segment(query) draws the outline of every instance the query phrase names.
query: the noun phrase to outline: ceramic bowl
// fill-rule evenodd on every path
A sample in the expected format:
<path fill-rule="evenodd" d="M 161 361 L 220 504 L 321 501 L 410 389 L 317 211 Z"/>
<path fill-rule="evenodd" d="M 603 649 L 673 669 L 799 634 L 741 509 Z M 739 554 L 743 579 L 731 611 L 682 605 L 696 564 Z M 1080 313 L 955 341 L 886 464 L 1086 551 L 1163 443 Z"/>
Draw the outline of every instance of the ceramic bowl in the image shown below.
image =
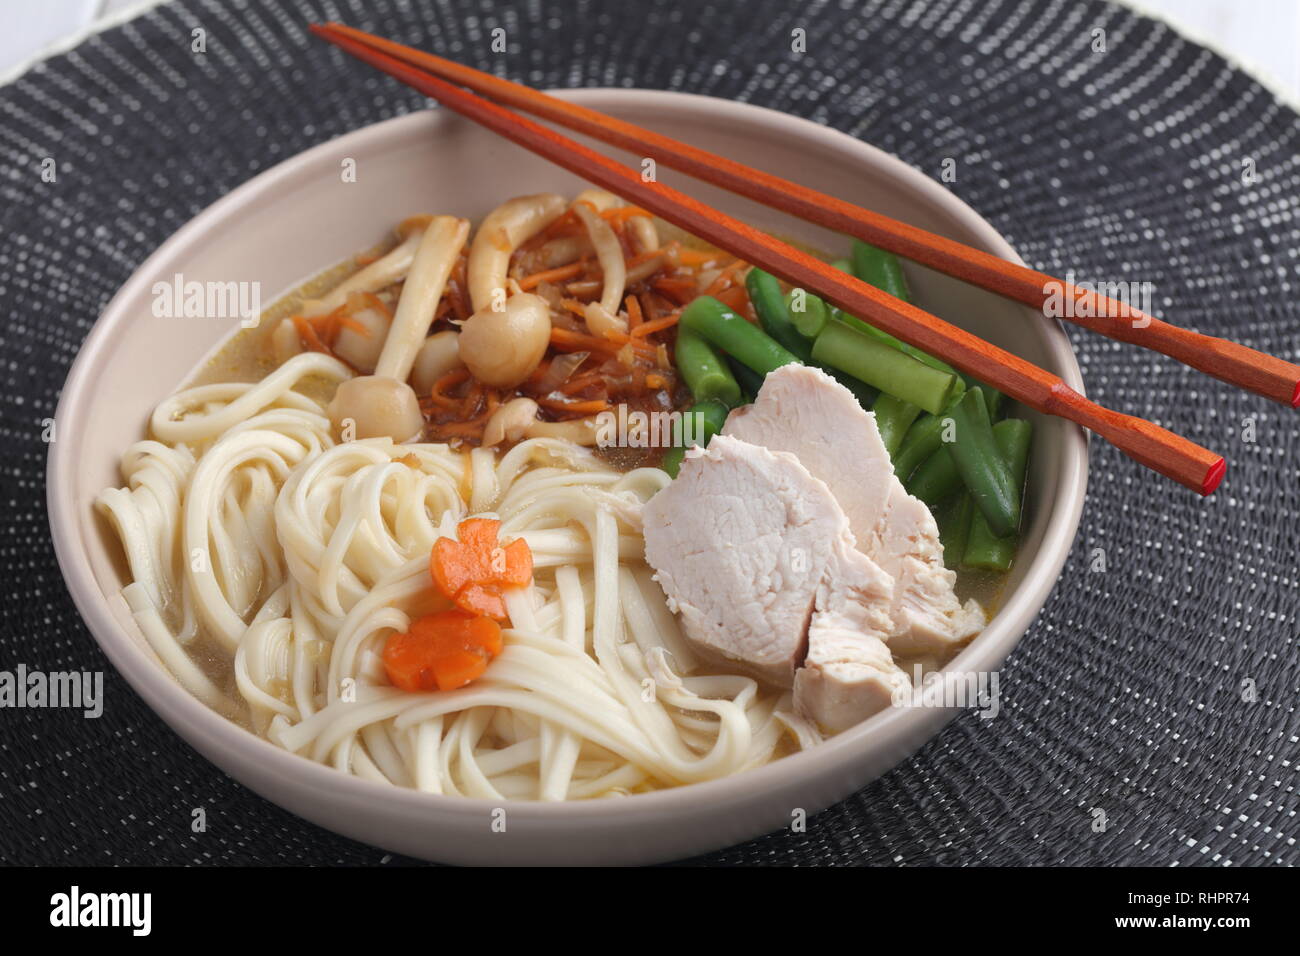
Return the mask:
<path fill-rule="evenodd" d="M 453 863 L 624 864 L 671 860 L 718 849 L 788 825 L 802 811 L 810 816 L 880 776 L 936 735 L 957 711 L 922 707 L 893 708 L 815 748 L 730 778 L 623 798 L 556 804 L 490 801 L 433 795 L 370 783 L 283 751 L 206 708 L 177 685 L 145 643 L 119 594 L 127 579 L 117 540 L 91 506 L 101 488 L 119 485 L 118 456 L 142 436 L 148 414 L 238 325 L 236 320 L 156 318 L 151 312 L 152 286 L 181 272 L 187 281 L 255 281 L 275 295 L 380 240 L 397 220 L 418 212 L 450 213 L 476 220 L 508 196 L 550 190 L 573 196 L 583 182 L 445 110 L 429 110 L 362 128 L 283 162 L 219 200 L 165 242 L 117 293 L 83 346 L 63 390 L 48 468 L 48 502 L 54 544 L 72 596 L 105 653 L 146 702 L 191 746 L 255 792 L 316 824 L 387 850 Z M 1016 261 L 1016 253 L 993 228 L 941 185 L 880 150 L 831 129 L 775 111 L 695 95 L 639 90 L 582 90 L 559 95 Z M 1021 555 L 990 625 L 951 664 L 953 670 L 995 672 L 1042 607 L 1067 556 L 1081 513 L 1087 473 L 1086 440 L 1077 426 L 1033 414 L 1036 429 Z M 910 281 L 921 306 L 1055 373 L 1081 391 L 1080 370 L 1061 326 L 1034 311 L 909 264 Z M 845 250 L 847 240 L 660 168 L 664 180 L 764 230 L 829 251 Z M 340 175 L 346 160 L 355 160 L 355 183 Z"/>

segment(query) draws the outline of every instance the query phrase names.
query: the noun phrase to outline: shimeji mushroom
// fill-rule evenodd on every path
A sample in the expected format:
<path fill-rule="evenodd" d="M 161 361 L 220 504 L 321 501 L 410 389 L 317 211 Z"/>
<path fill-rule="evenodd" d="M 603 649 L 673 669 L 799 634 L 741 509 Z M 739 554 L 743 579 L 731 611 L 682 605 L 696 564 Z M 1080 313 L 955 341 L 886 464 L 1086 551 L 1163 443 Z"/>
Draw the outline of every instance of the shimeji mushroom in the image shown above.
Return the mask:
<path fill-rule="evenodd" d="M 494 209 L 482 222 L 471 246 L 467 266 L 467 280 L 473 309 L 477 312 L 500 303 L 506 294 L 506 283 L 511 256 L 518 246 L 544 229 L 562 214 L 565 208 L 564 197 L 549 193 L 513 198 Z"/>
<path fill-rule="evenodd" d="M 449 372 L 464 365 L 459 354 L 459 332 L 449 329 L 437 333 L 425 339 L 416 356 L 412 369 L 410 380 L 418 394 L 428 394 L 438 380 Z"/>
<path fill-rule="evenodd" d="M 488 421 L 484 431 L 482 447 L 492 448 L 504 441 L 517 442 L 526 435 L 529 428 L 536 420 L 539 407 L 535 401 L 526 397 L 519 397 L 505 403 L 496 410 Z"/>
<path fill-rule="evenodd" d="M 595 336 L 608 337 L 614 333 L 626 333 L 626 320 L 618 315 L 626 281 L 626 266 L 622 248 L 613 229 L 599 214 L 594 204 L 580 196 L 573 205 L 573 210 L 585 227 L 595 250 L 603 277 L 602 293 L 599 301 L 590 303 L 584 308 L 584 318 L 589 329 Z"/>
<path fill-rule="evenodd" d="M 392 318 L 384 309 L 373 305 L 353 312 L 348 317 L 350 323 L 340 328 L 332 349 L 335 354 L 360 372 L 373 374 L 390 329 Z"/>
<path fill-rule="evenodd" d="M 309 318 L 329 313 L 344 305 L 349 294 L 356 292 L 374 292 L 405 278 L 412 267 L 417 251 L 428 231 L 432 217 L 423 215 L 409 218 L 400 223 L 396 230 L 399 244 L 379 259 L 351 275 L 322 298 L 304 301 L 299 314 Z"/>
<path fill-rule="evenodd" d="M 518 397 L 504 404 L 495 411 L 485 427 L 482 447 L 493 447 L 505 441 L 514 442 L 527 438 L 555 438 L 567 440 L 576 444 L 590 446 L 596 444 L 600 429 L 599 415 L 561 422 L 547 422 L 536 418 L 540 407 L 534 400 L 524 397 Z"/>
<path fill-rule="evenodd" d="M 547 349 L 551 331 L 550 306 L 544 298 L 528 293 L 516 293 L 506 300 L 502 309 L 498 311 L 489 306 L 476 312 L 464 322 L 458 341 L 459 358 L 477 380 L 487 385 L 500 388 L 512 388 L 523 382 L 537 368 Z"/>
<path fill-rule="evenodd" d="M 452 268 L 468 236 L 469 222 L 452 217 L 438 216 L 430 221 L 420 240 L 393 319 L 372 375 L 358 377 L 341 383 L 328 407 L 331 420 L 343 436 L 359 438 L 388 437 L 398 443 L 421 436 L 424 421 L 415 392 L 406 382 L 428 330 Z"/>

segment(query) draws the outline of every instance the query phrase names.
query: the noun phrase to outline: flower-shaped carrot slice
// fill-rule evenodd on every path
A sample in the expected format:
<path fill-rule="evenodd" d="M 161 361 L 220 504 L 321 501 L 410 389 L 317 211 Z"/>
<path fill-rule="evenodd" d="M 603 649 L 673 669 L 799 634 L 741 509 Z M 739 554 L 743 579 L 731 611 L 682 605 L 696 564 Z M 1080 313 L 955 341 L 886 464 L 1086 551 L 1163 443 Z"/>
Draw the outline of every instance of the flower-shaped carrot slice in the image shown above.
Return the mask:
<path fill-rule="evenodd" d="M 424 616 L 412 622 L 409 632 L 392 634 L 386 642 L 382 657 L 387 675 L 393 685 L 407 691 L 451 690 L 467 685 L 485 672 L 489 662 L 502 651 L 502 639 L 500 625 L 489 618 L 459 610 L 448 610 Z"/>
<path fill-rule="evenodd" d="M 463 610 L 501 621 L 507 618 L 503 593 L 507 590 L 526 586 L 532 581 L 532 556 L 527 544 L 523 539 L 516 539 L 503 547 L 499 541 L 500 522 L 494 519 L 474 518 L 460 522 L 457 531 L 459 541 L 441 537 L 434 545 L 430 565 L 432 578 L 441 592 Z"/>

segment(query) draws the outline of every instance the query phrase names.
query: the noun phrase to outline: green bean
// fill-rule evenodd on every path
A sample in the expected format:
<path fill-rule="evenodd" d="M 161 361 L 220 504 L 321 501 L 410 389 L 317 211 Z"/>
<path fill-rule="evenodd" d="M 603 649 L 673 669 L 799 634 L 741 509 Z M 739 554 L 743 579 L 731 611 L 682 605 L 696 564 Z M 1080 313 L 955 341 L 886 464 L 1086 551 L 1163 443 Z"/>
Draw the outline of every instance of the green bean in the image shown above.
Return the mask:
<path fill-rule="evenodd" d="M 971 523 L 969 536 L 963 552 L 963 564 L 968 567 L 1005 572 L 1011 568 L 1019 542 L 1018 526 L 1012 533 L 1002 536 L 995 535 L 983 513 L 977 513 Z M 1027 469 L 1032 427 L 1028 421 L 1017 419 L 1007 419 L 993 426 L 993 433 L 999 449 L 1011 472 L 1014 487 L 1023 492 Z"/>
<path fill-rule="evenodd" d="M 758 393 L 763 383 L 763 376 L 753 371 L 732 357 L 727 355 L 725 360 L 729 368 L 737 380 L 742 390 L 742 399 L 740 404 L 749 404 Z"/>
<path fill-rule="evenodd" d="M 906 302 L 911 302 L 910 290 L 898 256 L 856 239 L 853 245 L 851 271 L 860 280 Z M 940 371 L 956 374 L 952 366 L 933 356 L 862 320 L 841 314 L 842 317 L 856 328 L 873 336 L 925 364 Z"/>
<path fill-rule="evenodd" d="M 684 412 L 681 420 L 673 426 L 673 436 L 675 446 L 664 455 L 661 465 L 673 478 L 677 477 L 687 446 L 707 446 L 712 437 L 720 432 L 725 424 L 730 408 L 719 400 L 706 400 L 694 404 Z"/>
<path fill-rule="evenodd" d="M 990 529 L 999 536 L 1011 533 L 1018 526 L 1020 511 L 1020 491 L 1013 486 L 1010 468 L 1004 460 L 994 437 L 982 389 L 969 390 L 952 411 L 956 429 L 956 440 L 948 448 L 964 484 L 971 493 L 977 508 L 987 518 Z"/>
<path fill-rule="evenodd" d="M 695 445 L 707 445 L 713 436 L 719 433 L 725 424 L 730 408 L 719 400 L 709 400 L 693 404 L 684 412 L 680 421 L 674 426 L 673 433 L 674 445 L 679 446 Z"/>
<path fill-rule="evenodd" d="M 956 375 L 938 371 L 841 322 L 829 322 L 813 343 L 812 357 L 815 361 L 833 366 L 895 397 L 912 403 L 929 412 L 937 413 L 947 405 L 958 379 Z"/>
<path fill-rule="evenodd" d="M 715 347 L 723 350 L 754 371 L 764 375 L 784 365 L 799 362 L 798 358 L 762 331 L 712 297 L 702 296 L 697 298 L 684 309 L 679 323 L 681 327 L 694 333 Z"/>
<path fill-rule="evenodd" d="M 674 480 L 678 475 L 685 456 L 685 448 L 679 446 L 669 449 L 665 454 L 660 465 Z"/>
<path fill-rule="evenodd" d="M 904 437 L 921 411 L 920 407 L 883 392 L 876 400 L 872 408 L 881 438 L 892 461 L 898 452 Z"/>
<path fill-rule="evenodd" d="M 881 394 L 879 390 L 837 369 L 822 363 L 813 363 L 820 369 L 828 374 L 852 393 L 862 408 L 866 410 L 871 410 Z"/>
<path fill-rule="evenodd" d="M 850 324 L 876 339 L 887 344 L 933 369 L 951 374 L 958 374 L 952 366 L 905 342 L 859 319 L 853 318 Z"/>
<path fill-rule="evenodd" d="M 911 301 L 910 291 L 898 257 L 893 254 L 855 239 L 852 250 L 852 271 L 857 278 L 895 297 L 907 302 Z"/>
<path fill-rule="evenodd" d="M 904 483 L 918 467 L 935 453 L 942 445 L 953 419 L 946 411 L 938 415 L 926 414 L 917 419 L 905 435 L 899 449 L 898 455 L 893 458 L 895 473 Z"/>
<path fill-rule="evenodd" d="M 830 264 L 835 268 L 841 271 L 852 274 L 853 270 L 851 261 L 846 258 L 841 258 L 832 261 Z"/>
<path fill-rule="evenodd" d="M 1005 399 L 1005 395 L 993 387 L 983 383 L 973 377 L 959 372 L 968 389 L 973 388 L 979 388 L 984 392 L 986 404 L 991 421 L 997 421 Z"/>
<path fill-rule="evenodd" d="M 732 408 L 740 403 L 740 387 L 724 361 L 707 342 L 686 330 L 679 330 L 675 344 L 674 362 L 696 401 L 718 400 Z"/>
<path fill-rule="evenodd" d="M 750 269 L 745 280 L 746 290 L 764 331 L 801 361 L 806 363 L 810 360 L 811 346 L 807 339 L 798 331 L 781 292 L 778 280 L 770 274 L 756 267 Z"/>
<path fill-rule="evenodd" d="M 831 310 L 820 297 L 801 289 L 793 289 L 785 296 L 785 304 L 796 330 L 808 340 L 815 339 L 830 318 Z"/>
<path fill-rule="evenodd" d="M 917 468 L 905 485 L 907 491 L 928 505 L 934 506 L 961 489 L 962 481 L 950 452 L 951 445 L 943 445 Z"/>
<path fill-rule="evenodd" d="M 963 556 L 968 553 L 974 507 L 973 500 L 968 492 L 963 490 L 952 496 L 937 509 L 936 519 L 940 540 L 944 550 L 944 563 L 947 568 L 955 570 L 963 562 Z"/>

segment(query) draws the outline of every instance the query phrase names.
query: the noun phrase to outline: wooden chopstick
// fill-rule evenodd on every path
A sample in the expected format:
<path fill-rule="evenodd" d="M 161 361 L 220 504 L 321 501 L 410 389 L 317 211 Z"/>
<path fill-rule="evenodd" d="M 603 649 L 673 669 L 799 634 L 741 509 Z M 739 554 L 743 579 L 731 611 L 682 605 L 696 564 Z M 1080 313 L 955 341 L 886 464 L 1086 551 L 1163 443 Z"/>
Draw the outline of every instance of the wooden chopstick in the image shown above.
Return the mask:
<path fill-rule="evenodd" d="M 581 106 L 449 60 L 341 25 L 329 24 L 330 29 L 402 61 L 520 109 L 815 224 L 847 234 L 961 280 L 1042 311 L 1050 296 L 1075 305 L 1060 317 L 1117 340 L 1157 351 L 1221 380 L 1288 405 L 1300 407 L 1300 366 L 1237 343 L 1172 325 L 1091 290 L 1081 289 L 1058 279 L 800 185 Z"/>
<path fill-rule="evenodd" d="M 310 29 L 328 41 L 487 128 L 734 255 L 817 295 L 916 347 L 937 356 L 1040 412 L 1066 418 L 1099 434 L 1140 463 L 1206 496 L 1221 480 L 1227 465 L 1222 457 L 1151 422 L 1104 408 L 1081 396 L 1057 376 L 907 303 L 659 182 L 644 182 L 640 174 L 554 131 L 497 104 L 448 83 L 330 26 L 314 25 Z"/>

